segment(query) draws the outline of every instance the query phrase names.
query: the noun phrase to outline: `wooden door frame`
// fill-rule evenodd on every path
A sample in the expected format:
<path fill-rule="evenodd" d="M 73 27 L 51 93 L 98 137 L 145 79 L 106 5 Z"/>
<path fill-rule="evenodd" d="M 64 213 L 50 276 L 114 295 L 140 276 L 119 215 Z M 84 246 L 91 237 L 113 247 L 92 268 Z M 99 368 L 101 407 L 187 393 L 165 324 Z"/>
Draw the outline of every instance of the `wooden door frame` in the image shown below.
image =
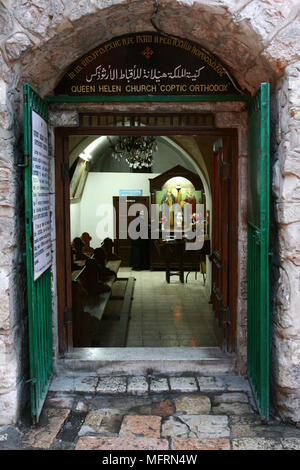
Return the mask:
<path fill-rule="evenodd" d="M 236 350 L 238 282 L 238 199 L 238 128 L 208 128 L 202 127 L 190 129 L 178 126 L 166 129 L 161 127 L 133 128 L 120 126 L 115 128 L 99 127 L 67 127 L 55 129 L 55 179 L 56 193 L 55 197 L 56 213 L 56 260 L 57 282 L 58 312 L 58 331 L 59 353 L 62 357 L 65 352 L 70 352 L 72 348 L 72 322 L 71 273 L 70 238 L 66 235 L 70 233 L 70 209 L 69 186 L 67 175 L 69 164 L 69 156 L 68 139 L 70 135 L 153 135 L 158 136 L 181 135 L 198 135 L 229 136 L 230 145 L 230 156 L 231 172 L 229 224 L 229 257 L 230 261 L 229 280 L 229 304 L 231 319 L 229 334 L 228 349 L 233 352 Z M 112 115 L 117 111 L 112 110 Z M 168 113 L 160 113 L 163 115 Z"/>

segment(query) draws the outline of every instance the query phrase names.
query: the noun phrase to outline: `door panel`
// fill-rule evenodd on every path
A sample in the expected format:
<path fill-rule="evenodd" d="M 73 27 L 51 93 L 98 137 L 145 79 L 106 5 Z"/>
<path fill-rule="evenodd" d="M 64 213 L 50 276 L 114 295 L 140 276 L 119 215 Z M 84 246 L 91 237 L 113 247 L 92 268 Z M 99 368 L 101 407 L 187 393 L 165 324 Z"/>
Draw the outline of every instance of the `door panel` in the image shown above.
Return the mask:
<path fill-rule="evenodd" d="M 44 152 L 48 150 L 48 131 L 48 105 L 34 91 L 27 82 L 23 87 L 24 99 L 24 145 L 25 161 L 24 165 L 25 207 L 26 257 L 28 306 L 29 343 L 31 398 L 31 413 L 34 424 L 38 421 L 48 391 L 53 369 L 52 330 L 51 272 L 49 262 L 44 264 L 38 273 L 35 268 L 41 255 L 44 250 L 39 243 L 39 235 L 36 230 L 38 221 L 43 219 L 39 207 L 46 207 L 40 205 L 45 194 L 49 196 L 49 181 L 40 178 L 41 173 L 32 169 L 40 166 L 46 173 L 46 165 L 48 165 L 48 176 L 49 174 L 49 162 L 43 159 L 44 153 L 38 154 L 36 147 L 37 143 L 41 146 L 45 145 Z M 42 228 L 40 231 L 45 240 L 49 234 L 49 226 L 46 232 Z M 45 133 L 36 131 L 38 125 L 45 127 Z M 33 116 L 35 116 L 34 120 L 38 124 L 33 124 Z M 38 198 L 35 204 L 33 197 Z M 39 158 L 39 165 L 35 164 Z M 35 146 L 32 144 L 35 138 Z M 42 196 L 39 188 L 42 188 Z M 35 205 L 37 208 L 35 213 Z"/>
<path fill-rule="evenodd" d="M 248 375 L 261 416 L 267 420 L 269 416 L 269 201 L 270 179 L 269 130 L 269 83 L 262 83 L 259 89 L 252 99 L 249 108 L 248 131 L 249 140 L 248 167 L 248 323 Z"/>
<path fill-rule="evenodd" d="M 219 329 L 219 336 L 221 340 L 221 345 L 223 350 L 228 350 L 229 346 L 229 328 L 230 324 L 229 299 L 229 263 L 228 259 L 229 253 L 229 207 L 230 185 L 229 139 L 226 136 L 215 142 L 213 156 L 214 160 L 213 165 L 213 194 L 212 235 L 212 253 L 211 257 L 212 265 L 212 302 L 214 311 Z"/>

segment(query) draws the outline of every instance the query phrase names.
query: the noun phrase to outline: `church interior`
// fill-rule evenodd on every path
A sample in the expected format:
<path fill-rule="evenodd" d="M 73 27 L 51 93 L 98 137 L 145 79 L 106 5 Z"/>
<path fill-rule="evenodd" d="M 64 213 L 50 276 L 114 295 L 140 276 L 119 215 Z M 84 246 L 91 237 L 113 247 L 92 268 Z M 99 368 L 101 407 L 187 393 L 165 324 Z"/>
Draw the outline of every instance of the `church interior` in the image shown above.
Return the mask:
<path fill-rule="evenodd" d="M 211 274 L 212 198 L 211 186 L 213 171 L 212 154 L 216 136 L 207 135 L 129 136 L 123 135 L 69 135 L 70 232 L 73 340 L 73 347 L 198 347 L 219 346 L 218 330 L 211 303 Z M 131 225 L 141 235 L 136 240 L 129 236 Z M 202 237 L 200 246 L 193 242 L 197 228 Z"/>

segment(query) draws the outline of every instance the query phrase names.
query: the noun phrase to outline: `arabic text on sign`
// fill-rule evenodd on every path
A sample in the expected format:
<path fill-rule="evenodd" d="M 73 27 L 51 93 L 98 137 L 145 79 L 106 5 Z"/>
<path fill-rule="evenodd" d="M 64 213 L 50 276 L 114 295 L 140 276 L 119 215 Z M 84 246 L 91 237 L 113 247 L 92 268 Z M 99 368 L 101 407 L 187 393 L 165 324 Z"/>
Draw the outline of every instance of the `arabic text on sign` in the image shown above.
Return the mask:
<path fill-rule="evenodd" d="M 193 73 L 180 65 L 176 67 L 170 72 L 162 72 L 156 68 L 152 68 L 148 70 L 135 65 L 131 68 L 122 69 L 114 68 L 110 65 L 104 67 L 101 63 L 91 75 L 86 77 L 86 82 L 89 83 L 95 80 L 104 81 L 127 80 L 127 82 L 134 80 L 139 80 L 143 79 L 148 80 L 152 80 L 158 83 L 163 79 L 190 79 L 191 81 L 195 81 L 200 77 L 201 71 L 206 67 L 203 66 L 196 69 Z"/>

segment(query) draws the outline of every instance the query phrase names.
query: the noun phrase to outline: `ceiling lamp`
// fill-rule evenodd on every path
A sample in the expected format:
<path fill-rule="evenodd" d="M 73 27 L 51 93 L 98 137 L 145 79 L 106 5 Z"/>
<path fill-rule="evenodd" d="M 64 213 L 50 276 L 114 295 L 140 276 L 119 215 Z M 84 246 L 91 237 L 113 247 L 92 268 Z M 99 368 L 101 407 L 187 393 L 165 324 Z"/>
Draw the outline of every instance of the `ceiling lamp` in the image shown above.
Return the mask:
<path fill-rule="evenodd" d="M 153 152 L 157 150 L 157 144 L 155 138 L 151 136 L 118 136 L 117 140 L 114 142 L 108 137 L 109 142 L 112 149 L 112 157 L 119 161 L 125 160 L 130 167 L 136 169 L 140 169 L 144 167 L 148 168 L 153 166 Z"/>

